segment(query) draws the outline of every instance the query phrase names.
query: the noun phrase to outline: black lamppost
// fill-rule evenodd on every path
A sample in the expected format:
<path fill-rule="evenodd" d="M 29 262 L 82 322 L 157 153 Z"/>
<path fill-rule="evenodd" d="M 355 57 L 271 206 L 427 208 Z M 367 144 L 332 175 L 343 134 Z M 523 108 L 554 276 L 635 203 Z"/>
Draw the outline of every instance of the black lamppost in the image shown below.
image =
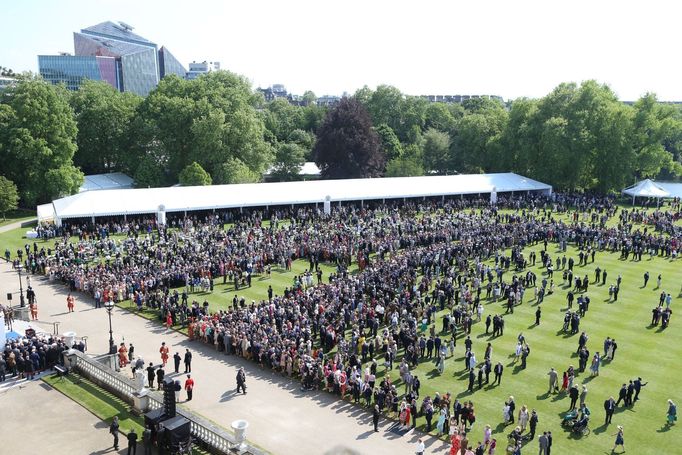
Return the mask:
<path fill-rule="evenodd" d="M 112 320 L 111 321 L 112 312 L 114 305 L 113 301 L 107 301 L 104 305 L 107 311 L 109 322 L 109 354 L 116 354 L 116 349 L 115 344 L 113 339 Z"/>
<path fill-rule="evenodd" d="M 21 262 L 18 263 L 17 270 L 19 279 L 20 289 L 20 307 L 25 307 L 25 301 L 24 297 L 22 280 L 21 273 L 23 267 Z"/>

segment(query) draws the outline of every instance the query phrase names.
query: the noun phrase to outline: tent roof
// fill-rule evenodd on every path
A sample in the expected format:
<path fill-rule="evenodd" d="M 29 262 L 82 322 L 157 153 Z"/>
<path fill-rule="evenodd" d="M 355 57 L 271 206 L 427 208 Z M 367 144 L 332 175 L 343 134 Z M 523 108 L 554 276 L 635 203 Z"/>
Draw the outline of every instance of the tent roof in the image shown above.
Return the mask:
<path fill-rule="evenodd" d="M 333 202 L 422 197 L 516 191 L 540 191 L 551 192 L 552 186 L 512 173 L 407 177 L 366 179 L 329 180 L 225 185 L 106 190 L 85 192 L 53 201 L 55 217 L 60 219 L 131 214 L 155 213 L 162 204 L 167 212 L 298 204 L 322 203 L 328 195 Z"/>
<path fill-rule="evenodd" d="M 649 179 L 645 179 L 630 187 L 622 191 L 629 196 L 642 197 L 655 197 L 657 198 L 670 197 L 670 193 L 655 182 Z"/>
<path fill-rule="evenodd" d="M 79 192 L 83 192 L 97 190 L 128 188 L 133 188 L 134 180 L 127 175 L 119 172 L 115 172 L 113 173 L 87 175 L 84 177 L 84 181 L 79 190 Z"/>
<path fill-rule="evenodd" d="M 669 193 L 669 197 L 673 197 L 682 198 L 682 183 L 666 182 L 655 182 L 657 186 L 658 186 Z"/>

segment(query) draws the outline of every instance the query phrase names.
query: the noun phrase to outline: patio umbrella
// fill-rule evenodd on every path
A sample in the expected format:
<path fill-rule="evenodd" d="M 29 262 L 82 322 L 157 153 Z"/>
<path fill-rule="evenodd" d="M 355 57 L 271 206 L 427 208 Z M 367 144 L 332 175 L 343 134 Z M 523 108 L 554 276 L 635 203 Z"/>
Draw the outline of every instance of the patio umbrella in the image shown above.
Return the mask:
<path fill-rule="evenodd" d="M 12 330 L 13 331 L 10 331 L 6 332 L 6 339 L 10 340 L 11 339 L 17 339 L 21 338 L 22 335 L 17 332 Z"/>

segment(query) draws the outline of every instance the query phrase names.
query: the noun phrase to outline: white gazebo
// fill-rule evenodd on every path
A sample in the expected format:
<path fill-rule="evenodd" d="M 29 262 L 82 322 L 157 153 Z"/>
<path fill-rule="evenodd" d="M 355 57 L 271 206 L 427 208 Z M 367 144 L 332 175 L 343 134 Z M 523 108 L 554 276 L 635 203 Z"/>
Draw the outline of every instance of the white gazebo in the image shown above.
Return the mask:
<path fill-rule="evenodd" d="M 628 188 L 624 189 L 622 192 L 627 195 L 632 196 L 632 203 L 635 204 L 635 197 L 656 198 L 658 207 L 658 205 L 661 198 L 667 198 L 672 196 L 671 193 L 663 188 L 655 182 L 649 179 L 645 179 Z"/>

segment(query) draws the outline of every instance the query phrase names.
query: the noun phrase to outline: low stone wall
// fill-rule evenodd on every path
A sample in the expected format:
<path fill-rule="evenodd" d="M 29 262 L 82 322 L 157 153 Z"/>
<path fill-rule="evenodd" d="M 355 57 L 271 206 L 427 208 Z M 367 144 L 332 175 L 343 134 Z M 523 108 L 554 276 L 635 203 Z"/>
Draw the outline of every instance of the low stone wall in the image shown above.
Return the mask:
<path fill-rule="evenodd" d="M 133 380 L 123 377 L 110 367 L 96 360 L 90 358 L 79 351 L 73 349 L 64 353 L 65 364 L 68 368 L 72 368 L 81 375 L 112 393 L 129 404 L 134 405 L 137 391 Z M 229 454 L 238 453 L 242 454 L 265 455 L 264 452 L 247 444 L 240 449 L 233 435 L 203 418 L 185 410 L 177 408 L 177 414 L 187 418 L 190 422 L 192 437 L 197 440 L 213 454 Z M 163 407 L 163 398 L 161 394 L 149 390 L 146 396 L 147 409 L 142 409 L 143 413 Z"/>

